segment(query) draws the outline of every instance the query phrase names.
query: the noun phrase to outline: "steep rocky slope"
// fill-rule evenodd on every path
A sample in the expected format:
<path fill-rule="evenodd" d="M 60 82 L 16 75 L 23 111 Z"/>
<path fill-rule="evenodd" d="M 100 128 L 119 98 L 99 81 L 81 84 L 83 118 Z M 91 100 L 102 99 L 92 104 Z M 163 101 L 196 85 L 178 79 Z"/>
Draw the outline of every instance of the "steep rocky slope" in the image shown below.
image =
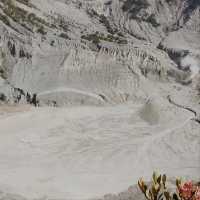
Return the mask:
<path fill-rule="evenodd" d="M 0 5 L 1 13 L 1 76 L 14 87 L 32 93 L 42 93 L 51 90 L 55 92 L 56 88 L 70 88 L 92 93 L 110 98 L 112 98 L 110 88 L 117 94 L 121 88 L 122 95 L 132 95 L 131 88 L 137 88 L 140 81 L 140 76 L 151 76 L 163 79 L 174 78 L 180 82 L 189 77 L 189 72 L 185 73 L 179 70 L 182 57 L 189 56 L 189 65 L 199 61 L 199 5 L 198 1 L 136 1 L 118 1 L 64 1 L 20 1 L 2 0 Z M 69 90 L 64 92 L 77 93 Z M 96 84 L 91 84 L 93 80 Z"/>

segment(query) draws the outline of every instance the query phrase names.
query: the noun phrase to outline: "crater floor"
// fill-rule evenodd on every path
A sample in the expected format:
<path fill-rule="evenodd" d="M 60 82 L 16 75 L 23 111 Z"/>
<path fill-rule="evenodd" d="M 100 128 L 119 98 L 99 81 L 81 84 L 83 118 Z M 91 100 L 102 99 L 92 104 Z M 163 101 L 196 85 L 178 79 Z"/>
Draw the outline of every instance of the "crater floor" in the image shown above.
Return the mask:
<path fill-rule="evenodd" d="M 21 195 L 28 198 L 38 198 L 45 197 L 59 199 L 86 199 L 100 197 L 108 193 L 117 193 L 126 189 L 131 185 L 136 183 L 137 179 L 141 176 L 149 178 L 153 170 L 157 170 L 167 173 L 170 177 L 179 176 L 183 176 L 193 178 L 199 177 L 200 165 L 199 150 L 199 125 L 190 119 L 194 116 L 189 112 L 176 108 L 172 111 L 169 108 L 164 115 L 159 111 L 159 106 L 154 103 L 144 105 L 140 104 L 128 103 L 121 105 L 99 107 L 91 106 L 82 106 L 59 108 L 44 107 L 42 108 L 26 108 L 23 111 L 23 106 L 13 112 L 6 113 L 0 115 L 0 172 L 1 176 L 0 183 L 0 187 L 5 191 Z M 154 116 L 153 120 L 148 120 L 148 114 Z M 0 110 L 3 111 L 3 105 Z M 172 116 L 170 112 L 174 112 Z"/>

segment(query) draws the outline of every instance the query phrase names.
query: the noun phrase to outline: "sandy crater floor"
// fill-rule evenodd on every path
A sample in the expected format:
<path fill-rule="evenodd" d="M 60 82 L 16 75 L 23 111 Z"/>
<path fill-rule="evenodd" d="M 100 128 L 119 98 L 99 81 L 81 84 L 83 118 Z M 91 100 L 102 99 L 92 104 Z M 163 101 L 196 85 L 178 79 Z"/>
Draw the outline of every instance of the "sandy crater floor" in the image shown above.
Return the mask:
<path fill-rule="evenodd" d="M 199 125 L 190 120 L 192 117 L 191 113 L 176 109 L 173 114 L 168 114 L 166 110 L 166 115 L 160 114 L 158 109 L 152 105 L 146 106 L 139 104 L 126 104 L 125 105 L 98 107 L 86 106 L 78 107 L 54 108 L 46 107 L 40 108 L 22 107 L 14 108 L 1 106 L 0 125 L 0 185 L 4 190 L 22 195 L 29 198 L 37 198 L 46 196 L 50 198 L 79 199 L 87 199 L 101 196 L 107 193 L 117 193 L 126 189 L 131 185 L 135 183 L 140 176 L 149 177 L 154 169 L 161 172 L 165 172 L 170 176 L 182 176 L 199 177 L 200 165 L 200 144 Z M 8 111 L 5 115 L 5 110 Z"/>

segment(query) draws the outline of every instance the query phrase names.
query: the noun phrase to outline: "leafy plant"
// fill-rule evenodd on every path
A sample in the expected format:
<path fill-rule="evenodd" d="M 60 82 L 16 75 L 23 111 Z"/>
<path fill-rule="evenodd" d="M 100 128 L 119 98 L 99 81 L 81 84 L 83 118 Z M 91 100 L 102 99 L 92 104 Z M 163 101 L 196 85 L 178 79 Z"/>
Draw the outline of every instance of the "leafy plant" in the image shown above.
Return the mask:
<path fill-rule="evenodd" d="M 164 198 L 164 197 L 168 200 L 170 199 L 170 195 L 168 191 L 166 189 L 166 175 L 157 175 L 154 171 L 152 178 L 152 184 L 148 187 L 146 183 L 141 178 L 138 182 L 138 184 L 141 190 L 144 194 L 146 198 L 146 199 L 151 200 L 160 200 Z"/>
<path fill-rule="evenodd" d="M 176 180 L 177 192 L 171 194 L 167 188 L 166 184 L 167 178 L 165 174 L 164 175 L 160 175 L 154 172 L 152 178 L 152 183 L 147 185 L 142 178 L 138 180 L 138 185 L 140 189 L 145 196 L 147 200 L 165 200 L 163 199 L 170 200 L 200 200 L 200 185 L 197 183 L 192 183 L 191 181 L 183 183 L 180 178 Z"/>

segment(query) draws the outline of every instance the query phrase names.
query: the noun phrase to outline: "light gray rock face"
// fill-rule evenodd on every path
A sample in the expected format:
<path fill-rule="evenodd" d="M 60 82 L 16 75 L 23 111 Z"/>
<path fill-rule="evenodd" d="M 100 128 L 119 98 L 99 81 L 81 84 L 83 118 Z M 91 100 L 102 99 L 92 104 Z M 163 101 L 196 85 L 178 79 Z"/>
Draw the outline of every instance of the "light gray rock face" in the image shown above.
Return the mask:
<path fill-rule="evenodd" d="M 160 79 L 165 80 L 172 77 L 181 82 L 183 78 L 190 82 L 189 71 L 187 74 L 177 69 L 177 64 L 181 64 L 181 59 L 188 54 L 198 63 L 199 57 L 199 1 L 166 1 L 150 0 L 138 1 L 134 0 L 98 1 L 53 1 L 41 0 L 13 1 L 0 1 L 1 17 L 0 25 L 1 41 L 1 69 L 1 76 L 7 80 L 13 87 L 20 88 L 27 92 L 34 93 L 38 93 L 42 101 L 55 100 L 62 104 L 75 102 L 79 103 L 89 103 L 101 104 L 104 100 L 118 102 L 130 99 L 136 94 L 135 90 L 139 88 L 141 80 L 144 78 L 156 80 Z M 74 97 L 63 102 L 63 100 L 66 96 Z M 196 75 L 199 70 L 195 70 Z M 191 63 L 187 63 L 187 67 Z"/>

